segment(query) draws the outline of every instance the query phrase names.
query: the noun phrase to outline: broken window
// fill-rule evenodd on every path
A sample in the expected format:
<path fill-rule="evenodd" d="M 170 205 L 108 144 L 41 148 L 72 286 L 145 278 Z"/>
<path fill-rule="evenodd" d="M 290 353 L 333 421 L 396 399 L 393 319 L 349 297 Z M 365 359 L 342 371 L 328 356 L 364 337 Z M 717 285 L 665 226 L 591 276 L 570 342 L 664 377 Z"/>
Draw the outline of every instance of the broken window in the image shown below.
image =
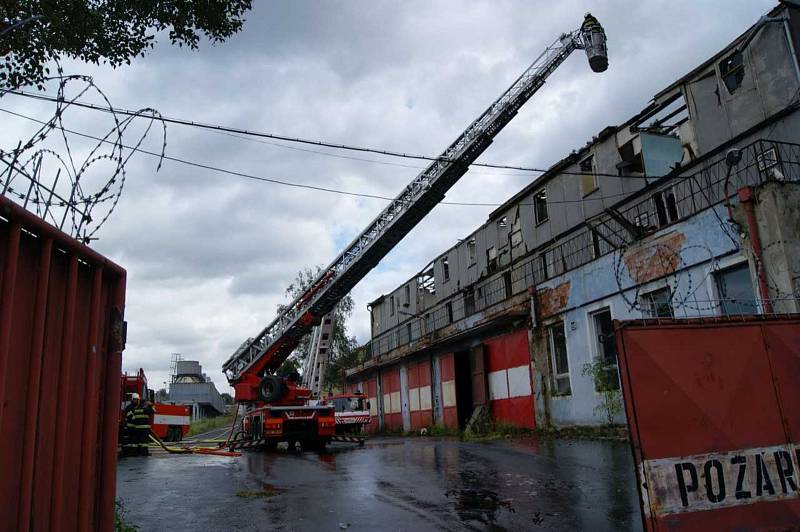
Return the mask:
<path fill-rule="evenodd" d="M 567 395 L 571 394 L 570 378 L 569 373 L 569 364 L 567 352 L 566 340 L 563 321 L 548 327 L 549 345 L 552 362 L 554 392 L 558 395 Z"/>
<path fill-rule="evenodd" d="M 446 305 L 446 309 L 448 321 L 448 323 L 452 323 L 453 321 L 453 309 L 452 302 L 447 302 Z"/>
<path fill-rule="evenodd" d="M 654 193 L 653 198 L 656 210 L 656 214 L 658 219 L 658 225 L 663 226 L 675 222 L 679 219 L 677 204 L 674 193 L 671 188 L 668 190 Z"/>
<path fill-rule="evenodd" d="M 503 273 L 503 279 L 505 290 L 505 296 L 509 297 L 513 294 L 512 289 L 513 291 L 511 272 L 507 271 Z"/>
<path fill-rule="evenodd" d="M 496 249 L 494 247 L 490 247 L 487 251 L 487 267 L 489 274 L 497 270 L 498 266 Z"/>
<path fill-rule="evenodd" d="M 596 340 L 596 355 L 603 363 L 603 373 L 599 381 L 595 381 L 595 387 L 598 392 L 620 389 L 619 379 L 616 343 L 614 334 L 613 325 L 610 309 L 606 309 L 592 315 Z"/>
<path fill-rule="evenodd" d="M 467 242 L 467 247 L 468 261 L 470 265 L 476 263 L 476 240 L 473 238 Z"/>
<path fill-rule="evenodd" d="M 759 171 L 763 173 L 768 180 L 784 181 L 785 177 L 779 166 L 779 161 L 776 149 L 773 147 L 759 153 L 756 157 L 757 164 Z"/>
<path fill-rule="evenodd" d="M 719 65 L 720 74 L 721 78 L 729 93 L 732 94 L 741 86 L 745 73 L 743 61 L 743 56 L 741 51 L 737 51 L 721 61 Z"/>
<path fill-rule="evenodd" d="M 738 265 L 716 272 L 715 277 L 720 304 L 721 314 L 726 315 L 758 314 L 758 308 L 753 288 L 749 265 L 745 262 Z"/>
<path fill-rule="evenodd" d="M 469 316 L 475 313 L 475 296 L 474 289 L 471 287 L 464 290 L 464 303 L 465 315 Z"/>
<path fill-rule="evenodd" d="M 547 200 L 546 189 L 543 188 L 533 196 L 535 216 L 535 221 L 537 225 L 543 223 L 548 220 Z"/>
<path fill-rule="evenodd" d="M 449 262 L 447 257 L 446 257 L 442 259 L 441 258 L 441 262 L 443 273 L 443 282 L 448 282 L 450 278 Z"/>
<path fill-rule="evenodd" d="M 329 333 L 323 333 L 322 336 L 321 340 L 327 340 L 329 337 Z"/>
<path fill-rule="evenodd" d="M 395 302 L 394 295 L 393 295 L 391 296 L 390 297 L 390 316 L 394 316 L 395 312 Z"/>
<path fill-rule="evenodd" d="M 580 173 L 581 171 L 581 188 L 582 196 L 586 196 L 598 189 L 597 181 L 594 169 L 594 155 L 588 157 L 579 163 Z"/>
<path fill-rule="evenodd" d="M 410 304 L 410 295 L 411 291 L 410 289 L 410 285 L 406 284 L 404 288 L 405 294 L 405 302 L 404 304 L 407 308 Z"/>
<path fill-rule="evenodd" d="M 508 220 L 507 216 L 502 216 L 497 222 L 498 228 L 506 228 L 508 225 Z"/>
<path fill-rule="evenodd" d="M 647 293 L 641 295 L 639 299 L 642 310 L 645 317 L 654 318 L 673 318 L 673 312 L 671 292 L 670 287 L 665 287 L 660 289 Z"/>
<path fill-rule="evenodd" d="M 409 322 L 406 326 L 407 342 L 409 342 L 410 343 L 412 339 L 412 330 L 411 325 Z"/>
<path fill-rule="evenodd" d="M 634 140 L 630 140 L 618 149 L 622 161 L 616 165 L 618 170 L 618 175 L 622 177 L 626 176 L 639 175 L 644 174 L 644 164 L 641 152 L 637 153 L 634 147 Z"/>

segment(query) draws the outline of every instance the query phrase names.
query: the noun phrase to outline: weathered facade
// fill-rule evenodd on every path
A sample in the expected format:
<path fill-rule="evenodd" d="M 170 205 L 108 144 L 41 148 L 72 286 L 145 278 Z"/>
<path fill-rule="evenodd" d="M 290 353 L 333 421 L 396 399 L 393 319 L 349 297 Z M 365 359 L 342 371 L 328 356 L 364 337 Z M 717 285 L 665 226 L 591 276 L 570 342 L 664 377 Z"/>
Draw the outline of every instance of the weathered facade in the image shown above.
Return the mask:
<path fill-rule="evenodd" d="M 570 154 L 492 213 L 484 225 L 432 261 L 416 276 L 371 303 L 371 359 L 349 373 L 350 387 L 369 393 L 378 427 L 411 430 L 433 424 L 463 427 L 477 405 L 486 405 L 496 420 L 524 427 L 624 422 L 624 413 L 609 407 L 609 398 L 619 386 L 612 320 L 797 311 L 800 195 L 800 134 L 798 49 L 800 45 L 800 8 L 784 2 L 723 50 L 657 95 L 644 110 L 620 126 L 605 128 L 583 148 Z"/>

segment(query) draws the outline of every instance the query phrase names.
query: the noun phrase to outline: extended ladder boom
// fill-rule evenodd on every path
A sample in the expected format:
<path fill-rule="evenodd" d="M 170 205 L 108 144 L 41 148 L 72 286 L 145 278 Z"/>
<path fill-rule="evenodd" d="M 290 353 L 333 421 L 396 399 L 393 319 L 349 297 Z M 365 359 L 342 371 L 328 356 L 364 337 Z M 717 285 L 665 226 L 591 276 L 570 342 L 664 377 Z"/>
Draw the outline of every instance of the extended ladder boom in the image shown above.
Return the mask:
<path fill-rule="evenodd" d="M 601 25 L 588 14 L 581 29 L 564 34 L 543 52 L 528 69 L 433 162 L 414 179 L 345 249 L 316 279 L 311 288 L 286 307 L 277 318 L 253 338 L 248 339 L 223 365 L 223 370 L 236 391 L 237 401 L 256 401 L 256 389 L 262 372 L 276 370 L 291 353 L 302 337 L 326 314 L 421 220 L 444 198 L 445 194 L 466 172 L 473 161 L 490 145 L 494 138 L 517 113 L 521 106 L 543 85 L 550 74 L 576 49 L 585 49 L 592 71 L 601 72 L 607 68 L 606 37 Z"/>

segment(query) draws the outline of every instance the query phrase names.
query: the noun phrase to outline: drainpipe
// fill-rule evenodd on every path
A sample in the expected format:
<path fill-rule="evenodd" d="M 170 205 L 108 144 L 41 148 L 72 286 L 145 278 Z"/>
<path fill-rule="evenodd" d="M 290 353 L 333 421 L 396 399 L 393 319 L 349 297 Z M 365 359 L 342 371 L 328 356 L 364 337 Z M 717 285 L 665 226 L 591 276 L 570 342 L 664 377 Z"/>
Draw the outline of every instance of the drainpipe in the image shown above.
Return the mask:
<path fill-rule="evenodd" d="M 769 296 L 768 286 L 765 272 L 763 266 L 763 253 L 754 208 L 754 198 L 753 189 L 749 186 L 738 189 L 738 197 L 745 210 L 752 247 L 756 260 L 756 266 L 759 292 L 762 302 L 762 307 L 765 313 L 769 314 L 773 311 Z"/>

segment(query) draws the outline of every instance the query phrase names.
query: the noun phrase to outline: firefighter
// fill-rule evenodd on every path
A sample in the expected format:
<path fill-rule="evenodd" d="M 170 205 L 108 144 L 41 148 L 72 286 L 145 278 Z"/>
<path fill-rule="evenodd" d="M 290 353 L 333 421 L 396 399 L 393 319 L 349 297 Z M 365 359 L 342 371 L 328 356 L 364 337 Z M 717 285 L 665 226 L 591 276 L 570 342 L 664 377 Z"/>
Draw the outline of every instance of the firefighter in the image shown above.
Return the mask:
<path fill-rule="evenodd" d="M 150 419 L 154 412 L 153 406 L 150 401 L 146 401 L 142 404 L 140 400 L 140 407 L 133 409 L 133 417 L 135 432 L 135 440 L 137 444 L 138 450 L 137 454 L 143 456 L 149 456 L 150 428 Z"/>
<path fill-rule="evenodd" d="M 590 13 L 586 13 L 585 18 L 583 22 L 581 27 L 581 31 L 584 32 L 590 31 L 593 29 L 598 29 L 604 33 L 604 31 L 598 20 Z"/>
<path fill-rule="evenodd" d="M 138 393 L 131 393 L 131 400 L 123 411 L 124 426 L 122 432 L 122 449 L 123 455 L 129 456 L 139 454 L 138 437 L 135 420 L 135 414 L 136 410 L 140 405 L 140 397 Z"/>

